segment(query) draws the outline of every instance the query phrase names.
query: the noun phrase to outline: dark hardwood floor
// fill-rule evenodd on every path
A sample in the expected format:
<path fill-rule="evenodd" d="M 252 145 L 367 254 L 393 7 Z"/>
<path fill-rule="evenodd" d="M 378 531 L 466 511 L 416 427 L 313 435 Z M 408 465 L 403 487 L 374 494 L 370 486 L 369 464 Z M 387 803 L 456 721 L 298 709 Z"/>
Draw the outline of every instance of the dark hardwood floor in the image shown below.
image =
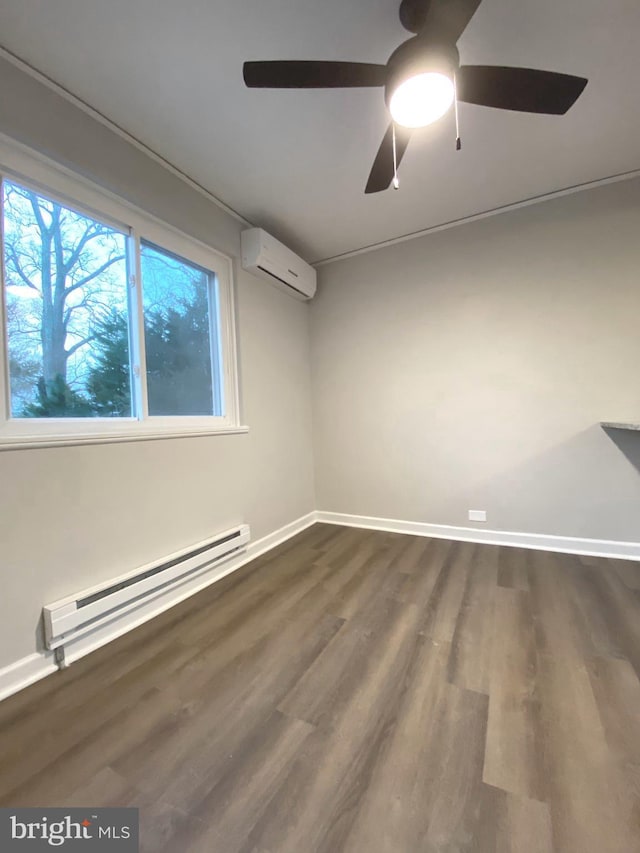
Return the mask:
<path fill-rule="evenodd" d="M 317 525 L 202 593 L 56 675 L 0 704 L 0 806 L 139 806 L 143 851 L 157 853 L 531 853 L 635 853 L 640 841 L 640 564 Z"/>

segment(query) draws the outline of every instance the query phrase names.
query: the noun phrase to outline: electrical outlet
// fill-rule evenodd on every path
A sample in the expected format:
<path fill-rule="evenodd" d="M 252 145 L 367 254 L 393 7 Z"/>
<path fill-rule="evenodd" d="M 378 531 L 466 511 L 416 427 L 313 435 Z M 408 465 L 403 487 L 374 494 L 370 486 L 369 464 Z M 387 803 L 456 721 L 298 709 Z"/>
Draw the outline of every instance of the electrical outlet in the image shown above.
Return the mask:
<path fill-rule="evenodd" d="M 483 510 L 468 510 L 468 517 L 470 521 L 486 522 L 487 518 L 487 513 Z"/>

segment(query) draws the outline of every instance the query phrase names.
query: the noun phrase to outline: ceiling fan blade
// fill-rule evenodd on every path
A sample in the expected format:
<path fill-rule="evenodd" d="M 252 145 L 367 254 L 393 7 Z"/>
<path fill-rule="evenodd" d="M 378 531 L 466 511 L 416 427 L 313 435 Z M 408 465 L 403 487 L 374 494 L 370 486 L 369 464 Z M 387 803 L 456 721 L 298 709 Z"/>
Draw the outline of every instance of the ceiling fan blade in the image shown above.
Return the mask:
<path fill-rule="evenodd" d="M 393 137 L 393 124 L 391 124 L 386 132 L 373 164 L 365 190 L 367 194 L 379 192 L 388 188 L 394 176 Z M 398 166 L 404 155 L 412 132 L 407 128 L 396 125 L 396 160 Z"/>
<path fill-rule="evenodd" d="M 330 88 L 353 87 L 371 87 L 384 86 L 387 74 L 385 65 L 349 62 L 317 61 L 258 61 L 244 63 L 243 70 L 244 81 L 247 86 L 254 88 Z"/>
<path fill-rule="evenodd" d="M 482 0 L 431 0 L 427 13 L 422 24 L 421 30 L 445 39 L 449 42 L 456 43 L 468 25 L 480 4 Z"/>
<path fill-rule="evenodd" d="M 533 69 L 495 66 L 461 66 L 456 77 L 457 95 L 459 100 L 474 104 L 510 110 L 546 114 L 564 114 L 575 102 L 587 84 L 587 79 L 570 75 Z"/>

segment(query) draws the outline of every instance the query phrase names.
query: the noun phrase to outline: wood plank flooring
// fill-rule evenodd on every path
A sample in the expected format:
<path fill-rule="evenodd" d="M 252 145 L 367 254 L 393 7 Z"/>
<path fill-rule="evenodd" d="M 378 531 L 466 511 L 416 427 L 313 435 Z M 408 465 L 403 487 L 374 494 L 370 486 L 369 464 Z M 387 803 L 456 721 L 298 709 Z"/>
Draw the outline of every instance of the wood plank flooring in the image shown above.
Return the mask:
<path fill-rule="evenodd" d="M 0 704 L 0 806 L 138 806 L 141 812 L 141 849 L 147 853 L 639 853 L 640 842 L 640 564 L 316 525 L 233 575 L 90 656 Z"/>

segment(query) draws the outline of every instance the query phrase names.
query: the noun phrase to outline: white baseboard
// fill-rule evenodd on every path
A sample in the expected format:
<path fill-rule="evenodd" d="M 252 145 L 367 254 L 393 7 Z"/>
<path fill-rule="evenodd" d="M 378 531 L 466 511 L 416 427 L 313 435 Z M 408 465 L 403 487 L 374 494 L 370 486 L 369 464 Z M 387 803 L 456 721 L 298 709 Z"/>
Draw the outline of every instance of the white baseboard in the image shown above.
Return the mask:
<path fill-rule="evenodd" d="M 206 568 L 193 574 L 185 581 L 179 581 L 146 600 L 144 604 L 103 626 L 93 634 L 65 644 L 66 661 L 71 663 L 153 618 L 233 572 L 317 522 L 436 538 L 491 544 L 584 555 L 640 561 L 640 543 L 600 540 L 462 527 L 318 511 L 311 512 L 250 544 L 242 554 L 220 563 L 214 570 Z M 0 670 L 0 701 L 55 672 L 57 668 L 49 651 L 32 654 L 7 666 Z"/>
<path fill-rule="evenodd" d="M 640 542 L 625 542 L 506 531 L 486 530 L 478 528 L 470 528 L 345 514 L 322 511 L 316 513 L 318 522 L 429 537 L 532 549 L 592 556 L 640 561 Z"/>
<path fill-rule="evenodd" d="M 206 567 L 189 575 L 188 579 L 180 580 L 148 597 L 140 606 L 102 625 L 92 633 L 65 643 L 65 655 L 67 663 L 71 663 L 155 617 L 228 575 L 317 522 L 316 513 L 312 512 L 249 544 L 244 552 L 230 559 L 221 561 L 215 568 Z M 0 701 L 56 671 L 57 667 L 50 651 L 44 651 L 32 654 L 0 670 Z"/>
<path fill-rule="evenodd" d="M 52 653 L 48 652 L 40 652 L 28 656 L 0 670 L 0 700 L 4 699 L 13 694 L 27 687 L 57 670 Z"/>
<path fill-rule="evenodd" d="M 264 553 L 276 547 L 292 537 L 303 531 L 317 522 L 317 513 L 313 511 L 299 518 L 255 542 L 249 544 L 247 551 L 248 559 L 252 560 L 260 556 Z"/>

